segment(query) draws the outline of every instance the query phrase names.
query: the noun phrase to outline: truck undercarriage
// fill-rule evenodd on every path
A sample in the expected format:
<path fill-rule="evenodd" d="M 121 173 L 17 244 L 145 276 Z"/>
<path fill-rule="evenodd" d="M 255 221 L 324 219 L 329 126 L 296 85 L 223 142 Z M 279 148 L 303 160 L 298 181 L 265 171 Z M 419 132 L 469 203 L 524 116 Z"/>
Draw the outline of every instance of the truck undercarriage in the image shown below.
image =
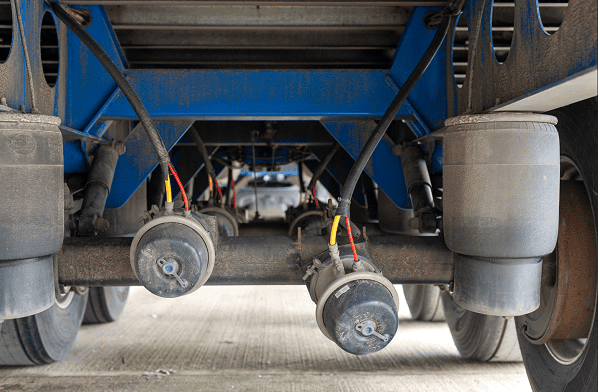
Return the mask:
<path fill-rule="evenodd" d="M 209 285 L 256 284 L 306 284 L 321 332 L 345 351 L 361 356 L 384 349 L 397 332 L 399 295 L 392 284 L 402 284 L 413 318 L 424 320 L 445 317 L 461 355 L 484 362 L 496 358 L 510 339 L 516 340 L 533 390 L 597 390 L 597 2 L 585 0 L 538 2 L 534 0 L 504 1 L 206 0 L 0 0 L 0 195 L 0 365 L 42 364 L 60 360 L 68 354 L 82 321 L 100 323 L 117 320 L 127 299 L 127 286 L 141 285 L 157 296 L 176 298 Z M 61 329 L 61 340 L 47 338 Z"/>

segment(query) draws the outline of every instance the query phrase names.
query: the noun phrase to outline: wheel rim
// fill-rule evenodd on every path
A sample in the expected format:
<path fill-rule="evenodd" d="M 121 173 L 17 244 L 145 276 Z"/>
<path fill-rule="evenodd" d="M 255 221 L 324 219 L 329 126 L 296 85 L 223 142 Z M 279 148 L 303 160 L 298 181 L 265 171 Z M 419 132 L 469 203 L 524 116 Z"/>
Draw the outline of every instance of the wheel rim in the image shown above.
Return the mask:
<path fill-rule="evenodd" d="M 582 338 L 578 339 L 557 339 L 548 341 L 545 345 L 548 351 L 556 361 L 565 365 L 568 365 L 576 362 L 585 350 L 588 340 L 587 338 Z M 561 156 L 561 180 L 572 180 L 583 181 L 580 170 L 579 169 L 573 160 L 565 156 Z M 589 325 L 587 336 L 591 333 L 593 321 Z M 594 291 L 597 303 L 597 287 Z M 594 314 L 590 320 L 594 319 Z M 589 205 L 591 203 L 588 198 Z M 594 309 L 598 308 L 594 305 Z M 597 259 L 595 264 L 597 265 Z"/>
<path fill-rule="evenodd" d="M 197 211 L 202 214 L 213 216 L 217 219 L 218 230 L 220 235 L 225 236 L 239 236 L 239 231 L 236 219 L 231 213 L 223 208 L 215 207 L 208 207 Z"/>
<path fill-rule="evenodd" d="M 71 286 L 67 286 L 59 285 L 59 287 L 55 289 L 55 303 L 59 308 L 64 309 L 68 308 L 72 301 L 75 293 Z"/>
<path fill-rule="evenodd" d="M 585 351 L 587 342 L 593 326 L 597 297 L 597 253 L 595 221 L 590 199 L 584 187 L 576 184 L 583 179 L 574 161 L 565 156 L 561 156 L 561 187 L 565 188 L 561 194 L 561 214 L 557 247 L 553 253 L 544 259 L 540 308 L 534 312 L 517 319 L 526 339 L 535 344 L 543 344 L 551 356 L 559 363 L 566 365 L 574 364 Z M 571 184 L 565 181 L 576 181 Z"/>

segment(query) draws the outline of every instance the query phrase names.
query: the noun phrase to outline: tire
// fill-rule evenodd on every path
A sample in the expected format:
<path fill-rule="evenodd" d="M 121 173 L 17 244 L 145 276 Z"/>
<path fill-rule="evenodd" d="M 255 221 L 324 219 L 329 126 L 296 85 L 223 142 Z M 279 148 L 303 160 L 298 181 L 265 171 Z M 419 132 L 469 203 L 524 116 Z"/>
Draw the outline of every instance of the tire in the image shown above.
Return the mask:
<path fill-rule="evenodd" d="M 70 292 L 67 296 L 71 296 L 70 302 L 62 307 L 55 303 L 52 307 L 41 313 L 23 318 L 4 321 L 0 333 L 0 365 L 36 365 L 47 364 L 59 361 L 65 358 L 74 344 L 82 321 L 87 300 L 87 293 L 81 295 Z"/>
<path fill-rule="evenodd" d="M 97 324 L 117 321 L 121 316 L 127 301 L 129 290 L 127 285 L 122 287 L 93 287 L 89 289 L 89 294 L 86 308 L 83 320 L 83 324 Z"/>
<path fill-rule="evenodd" d="M 441 294 L 445 317 L 451 333 L 452 338 L 459 352 L 462 357 L 483 362 L 515 362 L 521 360 L 515 324 L 512 318 L 506 319 L 502 317 L 485 315 L 469 311 L 460 307 L 447 291 Z"/>
<path fill-rule="evenodd" d="M 441 291 L 439 287 L 432 285 L 406 284 L 402 286 L 405 298 L 409 308 L 411 315 L 414 320 L 425 321 L 444 321 L 444 317 L 443 308 L 441 300 Z"/>
<path fill-rule="evenodd" d="M 598 326 L 597 291 L 594 321 L 588 339 L 579 356 L 569 363 L 560 363 L 550 352 L 550 346 L 546 344 L 538 345 L 530 343 L 521 332 L 518 338 L 528 377 L 533 391 L 598 391 Z M 577 167 L 585 185 L 592 207 L 595 218 L 597 240 L 597 196 L 598 122 L 597 113 L 598 103 L 597 97 L 568 106 L 548 113 L 558 118 L 557 128 L 559 132 L 561 147 L 561 155 L 570 159 Z M 551 341 L 552 346 L 557 341 Z"/>

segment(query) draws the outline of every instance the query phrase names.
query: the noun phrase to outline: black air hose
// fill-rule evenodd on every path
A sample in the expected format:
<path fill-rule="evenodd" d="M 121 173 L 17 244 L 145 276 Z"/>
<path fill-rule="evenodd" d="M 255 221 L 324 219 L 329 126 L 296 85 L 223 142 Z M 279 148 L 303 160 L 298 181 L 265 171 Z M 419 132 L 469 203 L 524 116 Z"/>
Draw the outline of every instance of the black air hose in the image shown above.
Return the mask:
<path fill-rule="evenodd" d="M 373 152 L 385 133 L 412 89 L 425 71 L 434 57 L 443 42 L 448 30 L 450 23 L 450 14 L 443 18 L 431 43 L 415 68 L 411 73 L 406 81 L 399 90 L 397 94 L 379 122 L 360 153 L 349 173 L 342 190 L 336 216 L 350 217 L 350 207 L 351 197 L 353 193 L 360 176 L 363 171 Z"/>
<path fill-rule="evenodd" d="M 339 143 L 335 142 L 335 143 L 332 147 L 328 152 L 315 171 L 307 188 L 307 194 L 306 192 L 307 197 L 312 193 L 313 189 L 316 185 L 317 182 L 327 166 L 333 157 L 340 147 Z"/>
<path fill-rule="evenodd" d="M 61 5 L 45 0 L 58 18 L 67 28 L 73 32 L 98 60 L 121 90 L 135 112 L 143 126 L 148 136 L 160 163 L 163 176 L 165 179 L 169 179 L 169 169 L 168 164 L 170 160 L 168 152 L 152 119 L 139 97 L 129 82 L 121 71 L 100 45 L 91 36 L 86 30 L 63 9 Z"/>

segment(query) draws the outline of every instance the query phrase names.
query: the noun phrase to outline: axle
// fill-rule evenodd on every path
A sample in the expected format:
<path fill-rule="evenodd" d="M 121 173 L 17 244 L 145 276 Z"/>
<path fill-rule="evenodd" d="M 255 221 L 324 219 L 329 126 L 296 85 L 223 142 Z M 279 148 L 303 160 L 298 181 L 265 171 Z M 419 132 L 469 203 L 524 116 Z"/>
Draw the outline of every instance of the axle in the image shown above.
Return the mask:
<path fill-rule="evenodd" d="M 270 284 L 304 284 L 300 267 L 307 263 L 318 254 L 327 250 L 327 241 L 325 237 L 317 236 L 303 238 L 299 244 L 295 238 L 280 236 L 270 237 L 221 237 L 216 248 L 216 258 L 213 271 L 207 283 L 211 285 Z M 371 254 L 384 275 L 393 283 L 447 284 L 453 279 L 454 259 L 453 253 L 446 248 L 442 237 L 370 236 L 368 241 Z M 131 238 L 74 238 L 65 238 L 62 249 L 57 256 L 59 279 L 60 283 L 72 286 L 121 286 L 140 285 L 130 265 Z"/>

